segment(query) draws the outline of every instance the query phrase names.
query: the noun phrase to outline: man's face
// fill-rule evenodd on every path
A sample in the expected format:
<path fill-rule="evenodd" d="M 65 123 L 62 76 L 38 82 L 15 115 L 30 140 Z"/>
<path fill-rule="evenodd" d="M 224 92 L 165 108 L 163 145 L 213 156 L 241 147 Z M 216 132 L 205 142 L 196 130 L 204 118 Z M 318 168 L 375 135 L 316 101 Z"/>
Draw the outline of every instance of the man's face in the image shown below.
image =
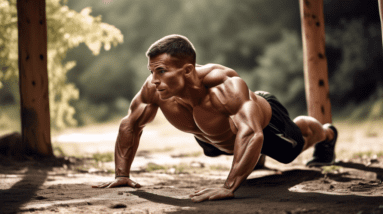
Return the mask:
<path fill-rule="evenodd" d="M 184 75 L 184 71 L 183 67 L 178 67 L 176 63 L 176 59 L 165 53 L 149 59 L 148 69 L 152 72 L 152 79 L 151 83 L 155 84 L 161 99 L 167 99 L 173 96 L 179 95 L 182 91 L 185 85 Z"/>

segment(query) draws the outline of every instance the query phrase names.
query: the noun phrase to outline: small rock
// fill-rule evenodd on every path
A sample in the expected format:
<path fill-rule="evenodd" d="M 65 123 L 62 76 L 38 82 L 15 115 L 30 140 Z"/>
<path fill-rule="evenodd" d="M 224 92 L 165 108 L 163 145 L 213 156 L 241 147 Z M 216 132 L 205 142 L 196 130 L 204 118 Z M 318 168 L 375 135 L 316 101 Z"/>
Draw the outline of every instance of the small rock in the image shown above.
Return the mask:
<path fill-rule="evenodd" d="M 201 162 L 191 162 L 190 165 L 191 167 L 196 168 L 204 168 L 205 166 L 205 164 Z"/>
<path fill-rule="evenodd" d="M 42 196 L 36 196 L 35 199 L 39 200 L 43 200 L 48 199 L 46 197 Z"/>
<path fill-rule="evenodd" d="M 123 195 L 123 191 L 118 191 L 118 195 Z"/>
<path fill-rule="evenodd" d="M 112 204 L 108 207 L 114 209 L 126 208 L 128 206 L 122 203 L 114 203 L 116 204 Z"/>
<path fill-rule="evenodd" d="M 176 170 L 175 168 L 170 168 L 168 171 L 168 173 L 173 174 L 175 174 Z"/>

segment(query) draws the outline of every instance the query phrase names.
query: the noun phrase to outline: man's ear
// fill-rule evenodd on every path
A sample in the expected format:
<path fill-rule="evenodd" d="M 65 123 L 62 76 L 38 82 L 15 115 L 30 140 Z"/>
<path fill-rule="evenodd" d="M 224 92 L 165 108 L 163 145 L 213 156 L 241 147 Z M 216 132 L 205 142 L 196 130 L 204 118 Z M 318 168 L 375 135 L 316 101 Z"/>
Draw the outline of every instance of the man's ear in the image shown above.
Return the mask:
<path fill-rule="evenodd" d="M 184 65 L 185 74 L 189 75 L 194 69 L 194 66 L 192 64 L 188 63 Z"/>

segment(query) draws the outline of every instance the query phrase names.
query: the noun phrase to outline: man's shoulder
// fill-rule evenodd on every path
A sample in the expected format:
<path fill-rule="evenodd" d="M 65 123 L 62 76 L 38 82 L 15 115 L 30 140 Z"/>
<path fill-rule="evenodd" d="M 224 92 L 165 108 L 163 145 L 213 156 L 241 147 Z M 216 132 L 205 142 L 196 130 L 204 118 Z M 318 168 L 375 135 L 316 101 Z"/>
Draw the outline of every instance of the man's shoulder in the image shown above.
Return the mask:
<path fill-rule="evenodd" d="M 244 80 L 239 77 L 229 77 L 222 83 L 212 87 L 210 87 L 210 93 L 212 104 L 217 108 L 222 109 L 222 107 L 228 111 L 229 113 L 233 114 L 239 110 L 239 109 L 245 101 L 250 100 L 250 92 Z"/>
<path fill-rule="evenodd" d="M 221 84 L 225 82 L 228 78 L 232 77 L 239 76 L 236 71 L 230 68 L 223 66 L 224 65 L 215 64 L 209 63 L 211 64 L 201 65 L 197 65 L 196 67 L 197 73 L 200 79 L 202 79 L 203 84 L 208 87 L 213 87 Z"/>
<path fill-rule="evenodd" d="M 141 98 L 142 102 L 148 104 L 154 104 L 158 102 L 159 96 L 156 90 L 156 89 L 155 85 L 151 83 L 151 80 L 152 76 L 150 75 L 146 80 L 143 85 L 139 93 Z"/>

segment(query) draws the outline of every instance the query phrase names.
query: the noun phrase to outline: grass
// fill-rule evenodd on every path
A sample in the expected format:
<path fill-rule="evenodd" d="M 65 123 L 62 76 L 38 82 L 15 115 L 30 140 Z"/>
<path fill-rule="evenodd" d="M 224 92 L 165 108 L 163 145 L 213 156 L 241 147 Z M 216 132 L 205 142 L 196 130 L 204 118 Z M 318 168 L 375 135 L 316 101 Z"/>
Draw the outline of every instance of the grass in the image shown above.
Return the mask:
<path fill-rule="evenodd" d="M 198 157 L 202 155 L 203 153 L 201 151 L 198 151 L 194 152 L 185 154 L 185 157 Z"/>
<path fill-rule="evenodd" d="M 198 157 L 202 155 L 203 153 L 201 151 L 197 151 L 195 152 L 187 153 L 183 153 L 176 155 L 172 155 L 172 157 L 184 158 L 189 157 Z"/>
<path fill-rule="evenodd" d="M 150 152 L 157 153 L 163 153 L 172 151 L 175 149 L 172 147 L 167 147 L 163 148 L 151 149 Z"/>
<path fill-rule="evenodd" d="M 105 153 L 96 153 L 92 155 L 93 159 L 97 160 L 95 161 L 98 162 L 109 162 L 114 161 L 114 153 L 112 152 L 107 152 Z"/>
<path fill-rule="evenodd" d="M 219 164 L 215 165 L 210 165 L 210 170 L 219 171 L 226 171 L 230 170 L 230 168 L 226 166 Z"/>
<path fill-rule="evenodd" d="M 148 163 L 146 167 L 145 171 L 149 172 L 161 170 L 165 170 L 169 168 L 167 167 L 153 163 Z"/>
<path fill-rule="evenodd" d="M 190 169 L 193 168 L 188 165 L 184 163 L 181 163 L 177 165 L 160 165 L 153 163 L 148 163 L 145 169 L 146 172 L 160 171 L 172 173 L 170 174 L 179 174 L 184 173 Z"/>
<path fill-rule="evenodd" d="M 200 170 L 204 170 L 201 168 L 197 168 L 193 167 L 188 164 L 184 163 L 182 163 L 175 165 L 160 165 L 153 163 L 148 163 L 145 169 L 146 172 L 156 172 L 172 174 L 185 174 L 194 172 Z"/>
<path fill-rule="evenodd" d="M 352 158 L 371 158 L 375 156 L 379 158 L 379 157 L 383 157 L 383 151 L 376 152 L 374 151 L 368 150 L 370 151 L 366 151 L 353 153 Z"/>
<path fill-rule="evenodd" d="M 57 157 L 63 157 L 67 156 L 63 150 L 60 146 L 54 146 L 53 149 L 54 155 Z"/>
<path fill-rule="evenodd" d="M 180 163 L 182 164 L 174 165 L 167 171 L 170 171 L 171 173 L 173 172 L 175 174 L 180 174 L 185 173 L 190 169 L 192 168 L 188 165 L 184 163 Z"/>
<path fill-rule="evenodd" d="M 322 168 L 322 172 L 323 174 L 334 173 L 338 172 L 344 167 L 332 165 L 330 166 L 324 166 L 320 168 Z"/>

